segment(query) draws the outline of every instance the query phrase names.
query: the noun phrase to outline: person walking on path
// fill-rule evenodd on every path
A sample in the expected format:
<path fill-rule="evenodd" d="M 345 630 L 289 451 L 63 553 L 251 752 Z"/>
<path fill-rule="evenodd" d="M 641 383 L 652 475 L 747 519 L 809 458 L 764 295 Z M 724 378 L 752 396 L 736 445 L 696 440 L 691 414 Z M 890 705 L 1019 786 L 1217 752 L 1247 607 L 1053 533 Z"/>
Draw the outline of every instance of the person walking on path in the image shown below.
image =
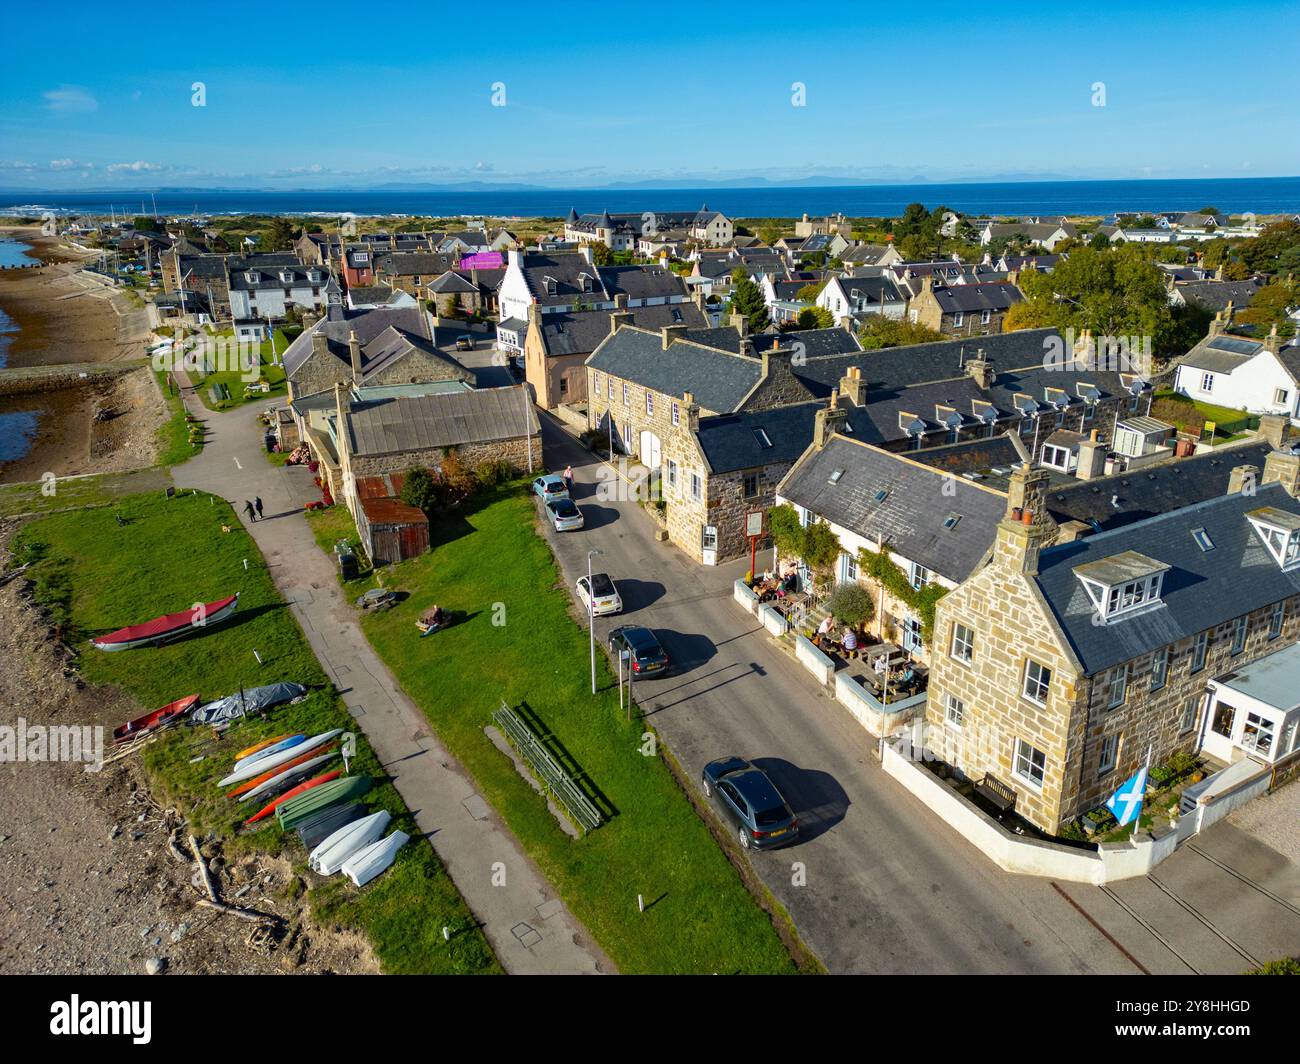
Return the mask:
<path fill-rule="evenodd" d="M 572 495 L 574 480 L 573 470 L 571 465 L 567 465 L 563 474 L 563 478 L 567 493 Z"/>
<path fill-rule="evenodd" d="M 262 519 L 263 513 L 263 503 L 260 497 L 256 497 L 254 503 L 258 519 Z"/>
<path fill-rule="evenodd" d="M 243 508 L 250 522 L 256 521 L 256 514 L 252 503 L 246 500 Z"/>

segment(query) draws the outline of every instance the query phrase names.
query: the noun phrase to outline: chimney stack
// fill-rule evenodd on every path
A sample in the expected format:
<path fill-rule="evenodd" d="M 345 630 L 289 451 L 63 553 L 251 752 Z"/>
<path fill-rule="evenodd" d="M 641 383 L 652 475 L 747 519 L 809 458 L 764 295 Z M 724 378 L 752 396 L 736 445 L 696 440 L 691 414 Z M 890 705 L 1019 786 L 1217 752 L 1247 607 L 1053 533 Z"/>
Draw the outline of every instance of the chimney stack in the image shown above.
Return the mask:
<path fill-rule="evenodd" d="M 356 385 L 360 385 L 362 378 L 361 346 L 354 330 L 350 330 L 348 341 L 353 380 Z"/>
<path fill-rule="evenodd" d="M 700 409 L 695 400 L 693 393 L 686 391 L 683 395 L 683 402 L 686 414 L 688 431 L 694 434 L 698 432 L 700 420 Z"/>
<path fill-rule="evenodd" d="M 985 356 L 984 351 L 981 347 L 977 352 L 975 357 L 966 362 L 965 367 L 968 374 L 981 390 L 987 391 L 992 386 L 994 374 L 992 361 Z"/>
<path fill-rule="evenodd" d="M 623 326 L 631 326 L 634 322 L 634 315 L 629 311 L 624 310 L 610 313 L 610 335 L 614 334 Z"/>
<path fill-rule="evenodd" d="M 667 350 L 672 344 L 677 339 L 687 331 L 687 326 L 683 324 L 676 324 L 661 327 L 662 346 L 663 350 Z"/>
<path fill-rule="evenodd" d="M 735 312 L 730 315 L 729 324 L 736 329 L 740 336 L 744 337 L 748 335 L 748 319 L 745 315 Z"/>
<path fill-rule="evenodd" d="M 1293 498 L 1300 498 L 1300 457 L 1284 451 L 1273 451 L 1266 457 L 1262 479 L 1263 485 L 1275 482 L 1281 483 L 1284 489 Z"/>
<path fill-rule="evenodd" d="M 1075 474 L 1078 479 L 1091 480 L 1104 475 L 1106 458 L 1109 449 L 1108 445 L 1098 439 L 1098 431 L 1093 428 L 1088 439 L 1080 442 L 1078 450 L 1078 460 Z"/>
<path fill-rule="evenodd" d="M 862 378 L 860 367 L 853 366 L 848 368 L 846 375 L 840 380 L 839 391 L 846 401 L 855 407 L 861 407 L 866 405 L 867 384 Z"/>
<path fill-rule="evenodd" d="M 1248 464 L 1242 464 L 1231 469 L 1227 495 L 1242 494 L 1253 495 L 1259 483 L 1260 471 L 1258 467 Z"/>
<path fill-rule="evenodd" d="M 999 524 L 994 552 L 994 563 L 1031 576 L 1037 575 L 1039 554 L 1054 536 L 1056 531 L 1054 524 L 1046 513 L 1045 502 L 1049 474 L 1046 470 L 1032 467 L 1027 463 L 1014 468 L 1010 479 L 1006 515 Z"/>
<path fill-rule="evenodd" d="M 1284 414 L 1268 414 L 1260 416 L 1259 433 L 1274 449 L 1284 449 L 1290 445 L 1293 430 L 1289 417 Z"/>
<path fill-rule="evenodd" d="M 847 412 L 838 406 L 837 395 L 833 390 L 831 394 L 828 406 L 817 411 L 815 415 L 813 443 L 818 450 L 822 450 L 830 440 L 833 434 L 839 431 L 845 424 L 847 420 Z"/>

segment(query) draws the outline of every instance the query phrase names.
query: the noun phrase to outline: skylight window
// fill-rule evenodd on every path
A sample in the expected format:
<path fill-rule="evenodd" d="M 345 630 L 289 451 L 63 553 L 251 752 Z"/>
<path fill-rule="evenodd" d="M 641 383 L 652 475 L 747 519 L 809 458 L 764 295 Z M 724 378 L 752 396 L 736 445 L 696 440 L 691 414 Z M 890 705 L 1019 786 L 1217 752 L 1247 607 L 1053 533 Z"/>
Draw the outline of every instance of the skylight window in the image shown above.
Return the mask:
<path fill-rule="evenodd" d="M 956 528 L 961 519 L 961 515 L 957 513 L 950 513 L 943 523 L 943 528 L 950 531 Z"/>
<path fill-rule="evenodd" d="M 760 428 L 752 430 L 757 441 L 762 448 L 767 449 L 773 446 L 769 437 L 764 429 Z"/>
<path fill-rule="evenodd" d="M 1214 544 L 1206 529 L 1202 528 L 1193 529 L 1191 533 L 1197 545 L 1204 553 L 1214 549 Z"/>
<path fill-rule="evenodd" d="M 841 478 L 844 472 L 844 468 L 836 468 L 831 474 L 829 478 L 829 483 L 833 485 L 837 483 Z"/>
<path fill-rule="evenodd" d="M 874 498 L 877 503 L 884 502 L 888 495 L 888 491 L 884 489 L 879 489 L 874 494 Z"/>

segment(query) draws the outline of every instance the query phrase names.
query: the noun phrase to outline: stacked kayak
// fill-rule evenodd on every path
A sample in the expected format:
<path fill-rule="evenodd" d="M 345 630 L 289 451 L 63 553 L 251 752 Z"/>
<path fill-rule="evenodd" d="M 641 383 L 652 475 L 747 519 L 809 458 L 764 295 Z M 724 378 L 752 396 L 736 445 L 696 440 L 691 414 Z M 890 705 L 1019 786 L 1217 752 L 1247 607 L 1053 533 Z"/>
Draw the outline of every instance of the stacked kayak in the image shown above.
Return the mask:
<path fill-rule="evenodd" d="M 369 790 L 372 782 L 369 776 L 353 776 L 333 780 L 295 797 L 281 805 L 275 810 L 278 822 L 283 830 L 293 830 L 313 815 L 339 802 L 350 801 L 363 795 Z"/>
<path fill-rule="evenodd" d="M 310 852 L 322 842 L 340 829 L 366 815 L 366 810 L 359 802 L 335 805 L 312 816 L 302 822 L 296 829 L 303 846 Z"/>
<path fill-rule="evenodd" d="M 226 796 L 237 797 L 241 803 L 248 800 L 275 795 L 317 771 L 336 756 L 335 744 L 330 744 L 323 748 L 318 748 L 264 774 L 245 782 Z"/>
<path fill-rule="evenodd" d="M 342 872 L 358 887 L 363 886 L 387 869 L 394 861 L 399 850 L 410 839 L 407 834 L 401 831 L 394 831 L 391 835 L 366 847 L 355 853 L 342 865 Z"/>
<path fill-rule="evenodd" d="M 292 737 L 277 745 L 281 748 L 268 747 L 238 762 L 231 773 L 218 782 L 219 787 L 243 782 L 295 759 L 322 746 L 341 734 L 344 729 L 338 728 L 307 738 Z M 292 745 L 283 745 L 292 741 Z"/>
<path fill-rule="evenodd" d="M 331 875 L 339 870 L 350 857 L 380 839 L 390 820 L 390 814 L 383 810 L 357 820 L 341 828 L 322 841 L 309 855 L 309 866 L 320 874 Z"/>
<path fill-rule="evenodd" d="M 308 781 L 295 786 L 280 797 L 273 800 L 246 821 L 245 825 L 250 825 L 264 819 L 281 806 L 299 796 L 338 779 L 342 773 L 338 770 L 334 770 L 320 775 Z"/>

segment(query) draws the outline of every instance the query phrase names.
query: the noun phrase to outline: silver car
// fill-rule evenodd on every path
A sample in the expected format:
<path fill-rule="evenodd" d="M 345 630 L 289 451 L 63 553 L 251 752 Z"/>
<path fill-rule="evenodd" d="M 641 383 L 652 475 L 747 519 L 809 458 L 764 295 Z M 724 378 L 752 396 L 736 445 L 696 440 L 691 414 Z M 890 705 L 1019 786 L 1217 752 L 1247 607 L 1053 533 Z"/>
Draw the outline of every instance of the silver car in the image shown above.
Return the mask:
<path fill-rule="evenodd" d="M 607 574 L 597 573 L 592 576 L 590 588 L 586 576 L 580 577 L 576 583 L 577 597 L 585 609 L 589 609 L 592 614 L 596 616 L 621 613 L 623 606 L 621 598 L 613 581 Z M 594 595 L 591 593 L 594 586 Z"/>
<path fill-rule="evenodd" d="M 567 531 L 580 529 L 584 527 L 584 519 L 581 509 L 568 497 L 557 499 L 551 499 L 546 502 L 545 507 L 556 531 Z"/>

